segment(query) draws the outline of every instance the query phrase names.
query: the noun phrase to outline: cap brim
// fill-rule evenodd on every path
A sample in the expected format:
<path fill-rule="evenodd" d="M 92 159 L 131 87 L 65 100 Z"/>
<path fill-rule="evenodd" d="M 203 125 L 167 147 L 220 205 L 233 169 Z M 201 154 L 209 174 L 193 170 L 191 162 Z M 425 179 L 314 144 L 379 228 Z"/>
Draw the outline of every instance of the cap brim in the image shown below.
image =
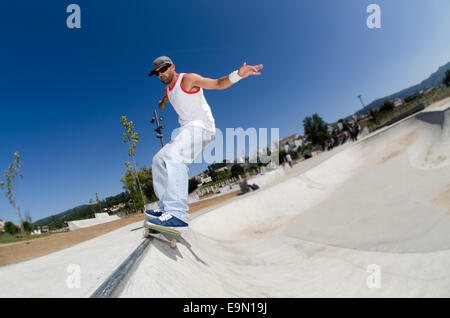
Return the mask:
<path fill-rule="evenodd" d="M 152 76 L 156 74 L 156 70 L 157 69 L 163 66 L 168 64 L 169 65 L 173 65 L 173 63 L 171 63 L 168 61 L 166 62 L 161 64 L 156 67 L 156 69 L 153 70 L 148 74 L 148 76 Z"/>

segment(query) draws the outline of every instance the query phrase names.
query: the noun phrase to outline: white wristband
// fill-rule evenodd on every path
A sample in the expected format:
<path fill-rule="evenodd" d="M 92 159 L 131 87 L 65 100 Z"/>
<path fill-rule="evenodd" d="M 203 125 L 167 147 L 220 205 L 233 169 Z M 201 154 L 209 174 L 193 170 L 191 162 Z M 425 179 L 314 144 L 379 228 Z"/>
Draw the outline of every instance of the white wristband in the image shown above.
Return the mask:
<path fill-rule="evenodd" d="M 242 79 L 242 77 L 238 75 L 238 70 L 235 70 L 235 71 L 229 74 L 229 76 L 228 76 L 230 81 L 234 84 L 238 82 L 238 81 Z"/>

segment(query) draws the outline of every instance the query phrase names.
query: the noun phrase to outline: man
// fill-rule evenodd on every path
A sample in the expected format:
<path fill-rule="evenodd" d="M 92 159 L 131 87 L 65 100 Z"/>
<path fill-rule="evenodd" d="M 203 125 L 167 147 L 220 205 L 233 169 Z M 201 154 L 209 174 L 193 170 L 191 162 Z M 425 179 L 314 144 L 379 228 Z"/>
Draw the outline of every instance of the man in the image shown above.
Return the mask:
<path fill-rule="evenodd" d="M 252 75 L 260 75 L 259 70 L 263 69 L 263 65 L 250 66 L 245 63 L 239 69 L 226 76 L 216 79 L 206 78 L 194 73 L 186 74 L 176 72 L 174 63 L 168 56 L 162 56 L 155 59 L 152 65 L 153 69 L 148 76 L 156 75 L 166 86 L 164 90 L 164 96 L 159 103 L 159 107 L 162 111 L 166 103 L 171 103 L 179 117 L 180 128 L 178 134 L 153 157 L 152 165 L 153 185 L 155 193 L 158 198 L 158 209 L 146 211 L 147 224 L 150 228 L 184 230 L 188 228 L 189 219 L 187 202 L 188 196 L 188 167 L 199 154 L 215 139 L 215 123 L 209 106 L 203 94 L 203 89 L 226 89 L 242 79 Z"/>
<path fill-rule="evenodd" d="M 292 159 L 289 153 L 288 155 L 287 153 L 286 158 L 290 167 L 292 168 L 293 166 Z"/>

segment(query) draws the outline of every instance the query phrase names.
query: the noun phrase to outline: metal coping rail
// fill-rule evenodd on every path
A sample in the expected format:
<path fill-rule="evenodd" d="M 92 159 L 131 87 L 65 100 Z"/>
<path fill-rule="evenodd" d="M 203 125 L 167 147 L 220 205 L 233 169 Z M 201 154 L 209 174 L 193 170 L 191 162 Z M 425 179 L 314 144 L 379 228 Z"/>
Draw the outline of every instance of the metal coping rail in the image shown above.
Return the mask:
<path fill-rule="evenodd" d="M 89 298 L 108 298 L 117 297 L 119 293 L 120 289 L 126 280 L 126 278 L 130 273 L 135 265 L 141 258 L 142 255 L 146 248 L 150 243 L 152 239 L 145 239 L 127 258 L 107 279 Z"/>

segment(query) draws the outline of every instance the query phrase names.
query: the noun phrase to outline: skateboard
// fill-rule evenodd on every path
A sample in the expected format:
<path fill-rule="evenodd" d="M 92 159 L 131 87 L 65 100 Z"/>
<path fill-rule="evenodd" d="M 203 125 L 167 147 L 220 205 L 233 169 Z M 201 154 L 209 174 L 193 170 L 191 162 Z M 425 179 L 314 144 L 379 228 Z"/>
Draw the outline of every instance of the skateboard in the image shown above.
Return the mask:
<path fill-rule="evenodd" d="M 156 227 L 150 227 L 144 220 L 144 226 L 143 237 L 145 238 L 149 238 L 151 237 L 161 241 L 169 244 L 171 248 L 176 248 L 177 240 L 173 238 L 169 240 L 162 235 L 160 235 L 166 233 L 174 235 L 181 236 L 181 232 L 172 229 Z M 164 239 L 162 238 L 161 237 L 161 236 L 165 238 Z"/>

